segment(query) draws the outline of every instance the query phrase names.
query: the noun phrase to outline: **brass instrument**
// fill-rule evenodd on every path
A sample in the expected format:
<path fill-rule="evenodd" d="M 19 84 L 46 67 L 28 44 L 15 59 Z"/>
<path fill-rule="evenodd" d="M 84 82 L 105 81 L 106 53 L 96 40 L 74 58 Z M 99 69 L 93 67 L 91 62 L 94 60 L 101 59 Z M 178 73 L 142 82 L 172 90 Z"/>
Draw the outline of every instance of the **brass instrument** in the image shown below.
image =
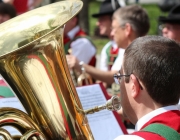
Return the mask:
<path fill-rule="evenodd" d="M 77 87 L 86 85 L 90 85 L 93 84 L 92 78 L 89 74 L 85 73 L 80 73 L 78 72 L 74 69 L 70 69 L 70 71 L 71 77 L 76 88 Z"/>
<path fill-rule="evenodd" d="M 105 105 L 96 106 L 93 108 L 85 110 L 80 110 L 79 108 L 77 109 L 79 113 L 80 112 L 82 114 L 86 115 L 96 113 L 94 112 L 98 112 L 102 110 L 107 109 L 111 111 L 115 111 L 120 110 L 121 106 L 120 104 L 120 100 L 118 96 L 112 96 L 111 99 L 108 100 Z"/>
<path fill-rule="evenodd" d="M 92 78 L 89 74 L 85 72 L 85 70 L 82 66 L 83 63 L 85 63 L 81 61 L 80 63 L 81 67 L 81 72 L 83 73 L 78 72 L 77 70 L 73 68 L 74 69 L 70 69 L 71 79 L 72 77 L 73 82 L 76 87 L 85 85 L 89 85 L 93 84 L 93 82 Z M 68 50 L 69 54 L 72 54 L 72 50 L 70 49 Z"/>
<path fill-rule="evenodd" d="M 78 76 L 77 81 L 78 86 L 82 86 L 84 85 L 82 84 L 87 85 L 93 84 L 93 81 L 91 76 L 87 73 L 86 72 L 84 67 L 83 66 L 84 62 L 82 60 L 81 62 L 79 62 L 80 67 L 81 65 L 81 69 L 82 73 Z"/>
<path fill-rule="evenodd" d="M 75 88 L 72 83 L 66 60 L 64 53 L 63 43 L 63 36 L 64 24 L 81 10 L 83 3 L 79 0 L 66 0 L 39 8 L 23 14 L 0 25 L 1 32 L 0 35 L 1 39 L 0 44 L 0 72 L 4 78 L 13 90 L 32 120 L 34 121 L 36 125 L 32 127 L 28 121 L 23 118 L 27 118 L 14 109 L 14 111 L 7 111 L 9 121 L 1 121 L 4 125 L 10 122 L 21 131 L 28 134 L 34 130 L 38 130 L 38 134 L 47 139 L 58 140 L 74 140 L 93 139 L 93 137 L 89 125 L 83 126 L 81 124 L 84 117 L 83 114 L 79 114 L 75 108 L 82 108 Z M 24 129 L 20 129 L 16 120 L 12 121 L 16 113 L 16 112 L 22 116 L 23 124 Z"/>
<path fill-rule="evenodd" d="M 21 132 L 22 136 L 11 136 L 7 130 L 0 128 L 0 136 L 8 140 L 15 139 L 38 139 L 42 140 L 46 139 L 53 140 L 92 140 L 94 139 L 88 124 L 83 127 L 82 123 L 87 112 L 83 113 L 81 104 L 71 78 L 64 53 L 63 38 L 64 24 L 81 10 L 83 3 L 79 0 L 66 0 L 41 7 L 16 17 L 0 25 L 0 38 L 1 36 L 0 45 L 0 73 L 16 95 L 26 110 L 27 114 L 19 110 L 12 108 L 0 108 L 0 127 L 8 125 L 15 127 Z"/>
<path fill-rule="evenodd" d="M 78 76 L 77 81 L 77 85 L 79 86 L 83 86 L 84 85 L 83 83 L 84 81 L 85 85 L 89 85 L 93 84 L 93 81 L 91 76 L 85 72 L 84 72 Z"/>
<path fill-rule="evenodd" d="M 83 71 L 81 72 L 83 73 L 80 73 L 74 69 L 70 69 L 71 79 L 72 77 L 73 82 L 76 87 L 80 86 L 89 85 L 93 84 L 93 81 L 91 76 L 87 73 Z"/>

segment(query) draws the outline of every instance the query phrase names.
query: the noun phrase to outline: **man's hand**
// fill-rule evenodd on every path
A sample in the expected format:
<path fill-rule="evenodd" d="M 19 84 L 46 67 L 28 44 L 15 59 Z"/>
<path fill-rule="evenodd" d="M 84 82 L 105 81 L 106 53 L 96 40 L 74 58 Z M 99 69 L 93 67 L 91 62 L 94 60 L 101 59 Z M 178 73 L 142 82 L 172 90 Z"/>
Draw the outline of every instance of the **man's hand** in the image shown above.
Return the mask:
<path fill-rule="evenodd" d="M 79 64 L 79 61 L 75 56 L 71 55 L 66 55 L 66 57 L 69 68 L 72 68 L 70 69 L 74 68 L 79 71 L 81 71 L 81 68 Z"/>

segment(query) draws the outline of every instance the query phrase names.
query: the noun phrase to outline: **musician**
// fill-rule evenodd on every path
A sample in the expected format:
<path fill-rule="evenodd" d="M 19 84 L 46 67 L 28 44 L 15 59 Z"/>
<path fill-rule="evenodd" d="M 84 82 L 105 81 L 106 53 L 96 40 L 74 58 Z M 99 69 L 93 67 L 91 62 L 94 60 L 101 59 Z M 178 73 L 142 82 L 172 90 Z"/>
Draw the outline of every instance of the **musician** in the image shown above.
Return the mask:
<path fill-rule="evenodd" d="M 159 18 L 159 22 L 162 24 L 159 26 L 161 31 L 162 31 L 162 35 L 165 37 L 176 40 L 178 42 L 180 42 L 180 35 L 179 37 L 180 29 L 180 4 L 175 6 L 170 10 L 170 11 L 167 17 L 161 16 Z"/>
<path fill-rule="evenodd" d="M 132 123 L 136 124 L 136 131 L 130 135 L 120 136 L 114 140 L 125 140 L 129 139 L 144 140 L 161 140 L 168 139 L 169 137 L 177 139 L 176 134 L 180 132 L 180 112 L 176 104 L 179 102 L 180 92 L 180 45 L 174 41 L 164 37 L 158 36 L 147 36 L 145 37 L 141 37 L 132 42 L 126 50 L 124 55 L 124 59 L 123 64 L 121 69 L 115 76 L 116 82 L 120 83 L 121 93 L 121 104 L 124 112 Z M 142 130 L 148 126 L 152 128 L 146 128 L 146 130 Z"/>

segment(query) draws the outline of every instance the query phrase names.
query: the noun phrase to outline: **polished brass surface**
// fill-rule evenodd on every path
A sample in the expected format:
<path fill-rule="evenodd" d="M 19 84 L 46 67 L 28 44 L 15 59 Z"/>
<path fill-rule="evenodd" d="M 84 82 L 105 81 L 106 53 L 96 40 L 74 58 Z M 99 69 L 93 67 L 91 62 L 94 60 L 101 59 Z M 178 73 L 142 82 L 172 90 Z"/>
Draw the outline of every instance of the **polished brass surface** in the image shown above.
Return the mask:
<path fill-rule="evenodd" d="M 79 62 L 80 67 L 81 65 L 81 72 L 82 72 L 77 78 L 77 82 L 78 86 L 87 85 L 93 84 L 93 81 L 91 76 L 87 73 L 86 72 L 86 71 L 83 65 L 84 63 L 82 60 L 81 62 Z"/>
<path fill-rule="evenodd" d="M 80 74 L 77 79 L 77 84 L 78 86 L 89 85 L 93 84 L 93 81 L 91 76 L 85 72 L 81 74 Z"/>
<path fill-rule="evenodd" d="M 79 99 L 74 85 L 73 84 L 67 64 L 64 52 L 63 39 L 64 24 L 81 10 L 83 3 L 79 0 L 66 0 L 45 6 L 28 12 L 6 22 L 0 25 L 0 38 L 1 36 L 0 45 L 0 72 L 15 93 L 27 112 L 37 128 L 37 131 L 29 129 L 26 133 L 26 138 L 38 132 L 43 133 L 46 139 L 55 140 L 92 140 L 93 138 L 91 131 L 88 124 L 83 127 L 81 123 L 84 117 L 84 115 L 77 112 L 77 108 L 82 110 L 82 106 Z M 23 123 L 28 124 L 30 123 L 25 119 Z M 10 118 L 14 116 L 10 112 Z"/>
<path fill-rule="evenodd" d="M 93 81 L 91 76 L 85 72 L 81 73 L 78 72 L 74 69 L 70 69 L 71 79 L 72 77 L 73 82 L 76 87 L 82 86 L 89 85 L 93 84 Z"/>
<path fill-rule="evenodd" d="M 37 140 L 45 140 L 45 136 L 42 134 L 40 129 L 39 128 L 29 116 L 25 113 L 19 110 L 12 108 L 0 108 L 0 127 L 6 126 L 9 125 L 14 127 L 18 130 L 19 130 L 21 134 L 25 134 L 21 137 L 22 140 L 26 140 L 34 136 L 35 137 L 39 139 Z M 14 140 L 15 138 L 11 136 L 11 135 L 6 129 L 0 128 L 0 135 L 4 137 L 5 139 L 10 140 Z"/>

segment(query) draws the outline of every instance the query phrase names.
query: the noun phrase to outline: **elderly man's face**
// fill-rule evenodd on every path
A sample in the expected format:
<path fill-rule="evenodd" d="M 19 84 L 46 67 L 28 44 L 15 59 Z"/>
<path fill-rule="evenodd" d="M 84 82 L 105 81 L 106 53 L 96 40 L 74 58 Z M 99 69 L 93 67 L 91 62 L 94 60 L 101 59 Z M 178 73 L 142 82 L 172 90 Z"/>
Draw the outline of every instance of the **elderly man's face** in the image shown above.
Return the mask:
<path fill-rule="evenodd" d="M 113 19 L 112 24 L 111 36 L 112 36 L 114 41 L 115 41 L 119 48 L 126 48 L 127 46 L 127 37 L 125 31 L 125 27 L 123 26 L 119 26 L 121 25 L 117 19 Z"/>
<path fill-rule="evenodd" d="M 162 30 L 162 34 L 163 36 L 177 41 L 178 42 L 180 42 L 180 24 L 170 24 L 166 23 L 163 28 Z"/>

